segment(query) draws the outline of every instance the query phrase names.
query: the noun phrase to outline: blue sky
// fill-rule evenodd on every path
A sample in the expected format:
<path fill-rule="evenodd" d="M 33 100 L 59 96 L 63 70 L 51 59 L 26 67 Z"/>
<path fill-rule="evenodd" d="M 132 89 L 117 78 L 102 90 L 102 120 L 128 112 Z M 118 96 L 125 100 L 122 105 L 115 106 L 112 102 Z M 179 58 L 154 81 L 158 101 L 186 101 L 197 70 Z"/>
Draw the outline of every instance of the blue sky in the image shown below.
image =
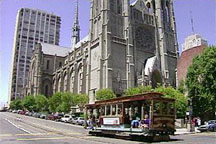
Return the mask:
<path fill-rule="evenodd" d="M 60 16 L 62 21 L 61 27 L 60 40 L 60 45 L 69 47 L 70 45 L 71 29 L 73 24 L 73 20 L 76 0 L 1 0 L 0 7 L 0 99 L 1 103 L 7 101 L 9 84 L 9 80 L 11 64 L 13 43 L 13 39 L 15 27 L 16 15 L 18 10 L 23 7 L 34 8 L 40 9 L 52 13 L 56 14 Z M 181 52 L 181 45 L 186 37 L 192 33 L 190 10 L 192 13 L 192 17 L 193 17 L 195 33 L 202 35 L 211 45 L 216 45 L 216 29 L 215 10 L 216 2 L 213 0 L 174 0 L 174 8 L 176 19 L 177 31 L 177 35 L 179 46 Z M 81 37 L 83 37 L 88 33 L 89 27 L 89 21 L 90 7 L 89 0 L 79 0 L 79 12 L 81 31 Z"/>

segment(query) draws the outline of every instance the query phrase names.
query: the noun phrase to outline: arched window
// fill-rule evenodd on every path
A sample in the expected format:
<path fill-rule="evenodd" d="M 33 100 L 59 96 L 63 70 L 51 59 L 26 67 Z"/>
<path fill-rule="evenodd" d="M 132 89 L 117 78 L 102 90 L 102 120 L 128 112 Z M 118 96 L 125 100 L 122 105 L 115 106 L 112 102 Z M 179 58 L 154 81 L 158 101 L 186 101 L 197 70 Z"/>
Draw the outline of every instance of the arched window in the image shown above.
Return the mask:
<path fill-rule="evenodd" d="M 70 73 L 70 90 L 73 94 L 74 90 L 74 70 L 73 67 Z"/>
<path fill-rule="evenodd" d="M 45 85 L 45 96 L 49 96 L 49 86 L 47 85 Z"/>
<path fill-rule="evenodd" d="M 121 0 L 117 0 L 117 13 L 120 14 L 122 13 L 122 4 Z"/>
<path fill-rule="evenodd" d="M 64 92 L 68 91 L 67 90 L 67 73 L 65 71 L 64 78 Z"/>
<path fill-rule="evenodd" d="M 165 6 L 165 14 L 166 22 L 168 22 L 169 24 L 170 18 L 170 14 L 169 7 L 169 3 L 170 2 L 166 1 Z"/>
<path fill-rule="evenodd" d="M 78 68 L 78 79 L 77 83 L 78 81 L 77 85 L 78 87 L 77 92 L 80 93 L 82 92 L 82 65 L 80 64 Z"/>
<path fill-rule="evenodd" d="M 59 76 L 57 83 L 57 91 L 60 92 L 61 90 L 61 76 Z"/>
<path fill-rule="evenodd" d="M 46 67 L 47 71 L 49 69 L 49 65 L 50 61 L 48 60 L 47 59 Z"/>

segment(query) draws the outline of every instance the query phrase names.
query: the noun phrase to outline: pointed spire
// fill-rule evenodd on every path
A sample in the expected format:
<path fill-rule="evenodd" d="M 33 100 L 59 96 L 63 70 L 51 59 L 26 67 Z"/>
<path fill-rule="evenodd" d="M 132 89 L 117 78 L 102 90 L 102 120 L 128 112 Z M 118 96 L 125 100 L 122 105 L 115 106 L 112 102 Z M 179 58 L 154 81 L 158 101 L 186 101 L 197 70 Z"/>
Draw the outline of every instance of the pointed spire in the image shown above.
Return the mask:
<path fill-rule="evenodd" d="M 78 1 L 78 0 L 76 2 L 76 8 L 74 18 L 74 24 L 72 30 L 71 44 L 72 48 L 76 45 L 75 44 L 79 42 L 80 40 L 80 30 L 79 21 L 79 17 L 77 16 L 79 16 Z"/>

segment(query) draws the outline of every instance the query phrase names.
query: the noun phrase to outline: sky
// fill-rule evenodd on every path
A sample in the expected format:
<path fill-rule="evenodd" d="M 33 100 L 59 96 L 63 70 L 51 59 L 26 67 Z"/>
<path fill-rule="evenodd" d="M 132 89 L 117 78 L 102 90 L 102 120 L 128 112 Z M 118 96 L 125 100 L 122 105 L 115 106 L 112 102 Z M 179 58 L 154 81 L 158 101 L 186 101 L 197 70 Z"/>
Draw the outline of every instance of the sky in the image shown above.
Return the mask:
<path fill-rule="evenodd" d="M 23 7 L 40 9 L 60 16 L 61 18 L 60 46 L 70 47 L 70 43 L 71 31 L 73 24 L 73 20 L 76 0 L 0 0 L 0 106 L 7 102 L 8 98 L 8 94 L 10 75 L 12 56 L 13 40 L 15 27 L 16 17 L 18 10 Z M 191 15 L 193 19 L 195 33 L 198 33 L 206 39 L 210 45 L 216 45 L 216 21 L 215 17 L 216 11 L 216 0 L 174 0 L 174 9 L 176 22 L 177 32 L 177 37 L 179 46 L 179 50 L 181 53 L 181 45 L 184 41 L 187 36 L 192 34 Z M 79 0 L 79 18 L 81 30 L 81 38 L 88 34 L 89 28 L 90 2 L 89 4 L 89 0 Z"/>

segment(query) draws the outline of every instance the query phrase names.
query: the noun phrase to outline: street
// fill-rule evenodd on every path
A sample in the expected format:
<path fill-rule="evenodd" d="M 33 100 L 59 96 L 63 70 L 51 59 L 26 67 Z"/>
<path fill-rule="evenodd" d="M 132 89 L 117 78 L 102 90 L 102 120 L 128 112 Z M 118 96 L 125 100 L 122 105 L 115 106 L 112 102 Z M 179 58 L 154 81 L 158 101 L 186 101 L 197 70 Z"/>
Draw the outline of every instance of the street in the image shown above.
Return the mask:
<path fill-rule="evenodd" d="M 109 143 L 110 144 L 137 144 L 146 143 L 148 142 L 137 141 L 133 141 L 129 140 L 105 137 L 97 137 L 89 135 L 87 130 L 80 126 L 46 120 L 35 118 L 17 114 L 5 112 L 0 112 L 0 144 L 80 144 L 84 143 L 89 144 Z M 210 132 L 212 133 L 200 133 L 190 134 L 171 136 L 171 141 L 167 142 L 156 142 L 158 143 L 179 144 L 177 143 L 188 144 L 216 144 L 216 133 Z"/>

